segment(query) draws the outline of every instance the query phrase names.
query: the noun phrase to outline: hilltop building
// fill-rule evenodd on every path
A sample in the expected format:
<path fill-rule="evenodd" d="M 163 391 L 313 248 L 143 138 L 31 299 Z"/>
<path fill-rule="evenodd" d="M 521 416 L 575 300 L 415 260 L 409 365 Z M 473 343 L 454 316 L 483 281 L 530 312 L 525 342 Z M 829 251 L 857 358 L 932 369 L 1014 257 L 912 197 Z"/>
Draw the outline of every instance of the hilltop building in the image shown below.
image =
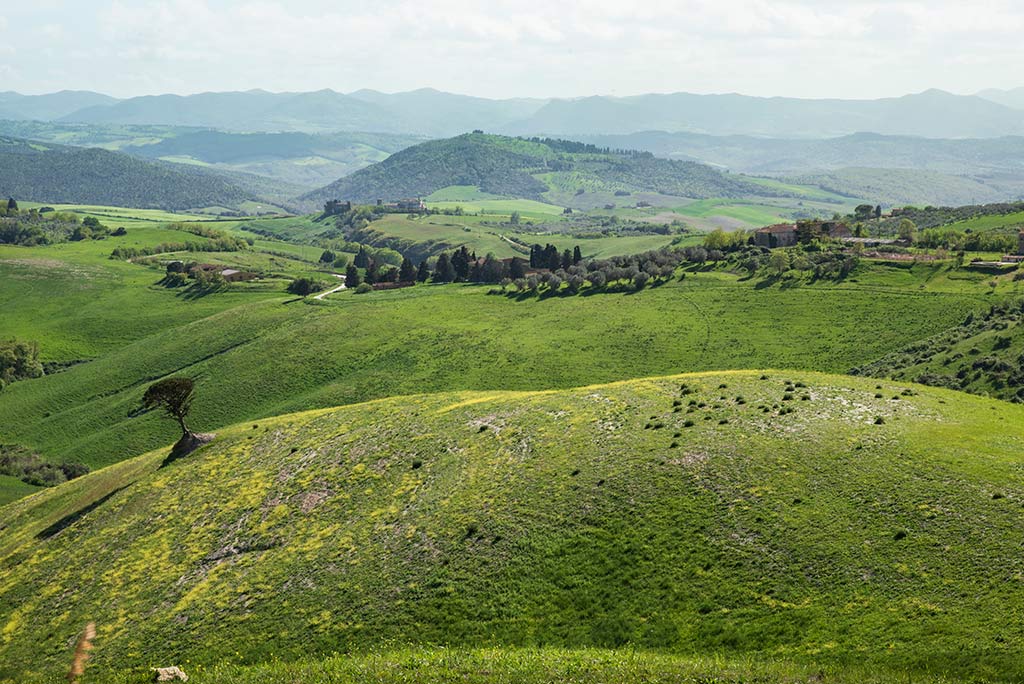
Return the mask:
<path fill-rule="evenodd" d="M 339 215 L 351 211 L 352 207 L 351 201 L 342 202 L 337 199 L 326 201 L 324 208 L 324 216 L 330 216 Z"/>
<path fill-rule="evenodd" d="M 807 220 L 793 224 L 776 224 L 758 229 L 754 235 L 755 244 L 762 247 L 769 248 L 789 247 L 801 243 L 807 243 L 820 238 L 829 238 L 839 240 L 850 238 L 852 233 L 847 225 L 840 221 Z"/>
<path fill-rule="evenodd" d="M 787 247 L 795 245 L 797 241 L 797 228 L 796 224 L 777 224 L 765 227 L 757 230 L 754 235 L 756 245 L 767 248 L 772 248 Z"/>

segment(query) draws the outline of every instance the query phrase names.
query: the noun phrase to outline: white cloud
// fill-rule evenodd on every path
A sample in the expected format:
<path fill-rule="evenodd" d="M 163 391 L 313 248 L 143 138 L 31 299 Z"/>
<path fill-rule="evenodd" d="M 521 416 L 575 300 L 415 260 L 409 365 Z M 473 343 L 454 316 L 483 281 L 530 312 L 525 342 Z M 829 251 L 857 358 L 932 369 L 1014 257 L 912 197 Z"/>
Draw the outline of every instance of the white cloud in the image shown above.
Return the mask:
<path fill-rule="evenodd" d="M 574 95 L 684 90 L 810 96 L 880 96 L 938 87 L 959 91 L 1015 86 L 1024 58 L 1017 38 L 1024 30 L 1024 11 L 1015 0 L 817 0 L 580 0 L 571 3 L 548 0 L 354 0 L 103 0 L 88 3 L 41 0 L 8 13 L 9 24 L 34 30 L 18 31 L 8 44 L 19 48 L 17 66 L 31 88 L 89 87 L 125 95 L 147 92 L 219 90 L 258 87 L 279 90 L 376 88 L 394 90 L 428 86 L 483 95 Z M 94 35 L 81 59 L 55 48 L 40 53 L 31 49 L 32 34 L 48 37 L 51 46 L 67 43 L 67 35 Z"/>

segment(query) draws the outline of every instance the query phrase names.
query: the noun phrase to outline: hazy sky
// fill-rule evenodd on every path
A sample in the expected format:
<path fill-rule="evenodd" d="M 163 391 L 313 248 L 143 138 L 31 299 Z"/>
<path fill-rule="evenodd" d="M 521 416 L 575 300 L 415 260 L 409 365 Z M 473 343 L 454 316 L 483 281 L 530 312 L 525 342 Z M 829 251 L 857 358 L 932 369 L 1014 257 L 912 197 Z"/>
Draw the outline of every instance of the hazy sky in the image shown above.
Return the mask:
<path fill-rule="evenodd" d="M 259 88 L 271 90 L 374 89 L 392 91 L 428 87 L 485 96 L 569 96 L 682 91 L 818 97 L 880 97 L 937 88 L 964 93 L 991 87 L 1024 86 L 1024 4 L 1019 0 L 894 0 L 576 0 L 267 0 L 248 2 L 237 0 L 0 0 L 0 89 L 39 93 L 68 88 L 96 90 L 118 96 Z"/>

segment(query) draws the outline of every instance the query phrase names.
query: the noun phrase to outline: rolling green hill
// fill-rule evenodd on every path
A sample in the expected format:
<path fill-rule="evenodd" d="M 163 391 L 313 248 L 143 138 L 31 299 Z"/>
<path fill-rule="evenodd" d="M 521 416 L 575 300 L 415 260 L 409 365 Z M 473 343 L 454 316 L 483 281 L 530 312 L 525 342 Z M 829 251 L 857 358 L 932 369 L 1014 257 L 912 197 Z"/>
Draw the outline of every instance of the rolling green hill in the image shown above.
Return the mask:
<path fill-rule="evenodd" d="M 83 124 L 31 121 L 0 121 L 0 135 L 52 143 L 121 151 L 140 157 L 267 177 L 276 180 L 278 192 L 294 197 L 385 158 L 392 153 L 424 139 L 416 136 L 375 133 L 240 133 L 176 126 L 117 124 Z"/>
<path fill-rule="evenodd" d="M 940 334 L 907 346 L 855 371 L 861 374 L 880 377 L 888 377 L 942 387 L 947 387 L 1024 404 L 1024 328 L 1020 325 L 1024 317 L 1024 300 L 994 307 L 983 315 L 971 316 L 961 324 Z"/>
<path fill-rule="evenodd" d="M 612 192 L 647 191 L 675 197 L 696 199 L 780 194 L 769 189 L 696 163 L 659 159 L 647 153 L 613 152 L 577 143 L 554 140 L 529 140 L 474 133 L 443 140 L 431 141 L 402 150 L 380 163 L 370 166 L 300 198 L 308 203 L 318 203 L 337 198 L 365 203 L 381 198 L 390 200 L 407 197 L 423 197 L 452 186 L 472 186 L 489 195 L 540 200 L 549 192 L 595 191 Z"/>
<path fill-rule="evenodd" d="M 656 378 L 553 392 L 467 392 L 406 397 L 266 419 L 222 429 L 215 442 L 171 463 L 160 449 L 0 508 L 0 680 L 47 681 L 65 672 L 72 639 L 88 619 L 99 626 L 90 676 L 130 670 L 145 678 L 149 666 L 176 663 L 192 670 L 220 662 L 255 663 L 400 646 L 619 647 L 875 670 L 901 681 L 921 676 L 1020 681 L 1022 647 L 1019 533 L 1023 489 L 1021 407 L 942 390 L 796 371 L 736 371 Z"/>
<path fill-rule="evenodd" d="M 0 136 L 0 196 L 50 203 L 76 203 L 179 210 L 216 206 L 234 207 L 256 198 L 254 194 L 217 174 L 197 168 L 145 161 L 124 154 L 98 149 L 79 149 Z"/>
<path fill-rule="evenodd" d="M 65 271 L 46 264 L 0 264 L 16 276 L 6 288 L 8 300 L 19 304 L 9 326 L 23 339 L 39 340 L 43 359 L 54 361 L 48 340 L 81 345 L 81 330 L 97 329 L 107 344 L 90 355 L 91 361 L 36 380 L 14 383 L 0 395 L 0 443 L 22 444 L 57 462 L 68 456 L 92 466 L 110 464 L 172 440 L 175 427 L 138 409 L 145 384 L 166 375 L 186 374 L 197 379 L 196 428 L 210 430 L 247 419 L 425 391 L 554 389 L 656 374 L 756 365 L 844 372 L 955 325 L 986 305 L 963 286 L 946 280 L 941 269 L 863 272 L 859 284 L 802 286 L 745 280 L 722 273 L 689 273 L 686 279 L 641 292 L 517 301 L 487 294 L 486 286 L 428 285 L 369 295 L 344 293 L 313 304 L 265 291 L 230 291 L 205 297 L 195 303 L 210 312 L 200 318 L 177 294 L 162 288 L 117 289 L 95 304 L 91 299 L 34 303 L 32 272 L 53 278 Z M 141 271 L 133 280 L 149 277 L 154 284 L 163 274 L 124 264 Z M 145 302 L 144 318 L 126 308 L 131 301 Z M 39 311 L 71 311 L 70 317 L 38 317 Z M 137 316 L 154 332 L 138 336 Z M 103 281 L 97 272 L 89 283 L 96 289 Z M 118 313 L 110 314 L 109 302 L 121 302 Z"/>

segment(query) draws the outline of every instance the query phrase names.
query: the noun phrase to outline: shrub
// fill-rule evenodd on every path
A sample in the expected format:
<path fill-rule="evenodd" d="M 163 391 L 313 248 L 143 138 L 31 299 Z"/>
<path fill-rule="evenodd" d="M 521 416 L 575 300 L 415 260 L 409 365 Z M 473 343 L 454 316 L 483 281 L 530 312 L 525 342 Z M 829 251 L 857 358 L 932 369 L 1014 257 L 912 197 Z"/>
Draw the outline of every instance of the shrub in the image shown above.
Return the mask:
<path fill-rule="evenodd" d="M 321 290 L 323 286 L 320 282 L 308 277 L 301 277 L 294 280 L 288 285 L 287 290 L 289 293 L 301 296 L 305 296 Z"/>
<path fill-rule="evenodd" d="M 373 291 L 373 287 L 369 284 L 364 282 L 359 285 L 354 291 L 357 294 L 365 294 Z"/>

